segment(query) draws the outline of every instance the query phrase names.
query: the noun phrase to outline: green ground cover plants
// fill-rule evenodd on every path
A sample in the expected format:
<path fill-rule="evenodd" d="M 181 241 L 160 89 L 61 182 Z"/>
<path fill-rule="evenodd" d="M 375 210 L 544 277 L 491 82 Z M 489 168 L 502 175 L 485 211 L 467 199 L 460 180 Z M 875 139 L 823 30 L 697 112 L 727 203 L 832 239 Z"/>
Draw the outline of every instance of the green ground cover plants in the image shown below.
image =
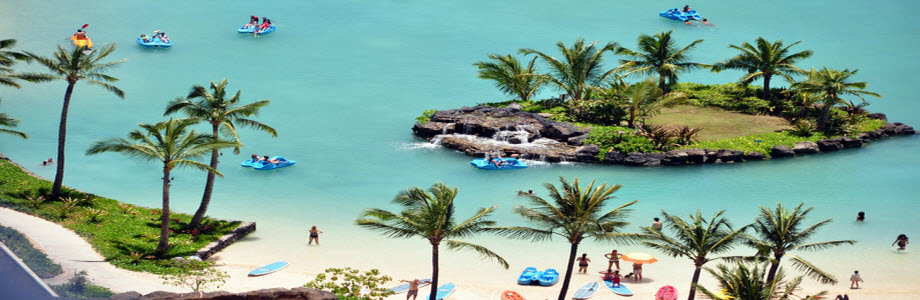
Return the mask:
<path fill-rule="evenodd" d="M 45 253 L 35 248 L 29 240 L 22 234 L 11 228 L 0 226 L 0 241 L 4 244 L 17 256 L 39 277 L 44 279 L 51 278 L 63 273 L 62 268 L 59 264 L 54 263 Z"/>
<path fill-rule="evenodd" d="M 130 270 L 164 274 L 172 270 L 168 258 L 193 255 L 200 249 L 237 227 L 240 222 L 234 222 L 206 219 L 201 230 L 186 231 L 185 225 L 192 220 L 190 215 L 177 213 L 172 214 L 170 228 L 172 232 L 169 239 L 170 249 L 161 257 L 154 256 L 159 234 L 160 210 L 126 204 L 110 199 L 67 189 L 62 190 L 63 201 L 35 200 L 51 191 L 51 183 L 28 175 L 17 166 L 6 160 L 0 160 L 0 206 L 30 214 L 54 222 L 72 230 L 85 239 L 108 261 L 118 267 Z M 72 199 L 72 205 L 68 204 L 68 199 Z"/>

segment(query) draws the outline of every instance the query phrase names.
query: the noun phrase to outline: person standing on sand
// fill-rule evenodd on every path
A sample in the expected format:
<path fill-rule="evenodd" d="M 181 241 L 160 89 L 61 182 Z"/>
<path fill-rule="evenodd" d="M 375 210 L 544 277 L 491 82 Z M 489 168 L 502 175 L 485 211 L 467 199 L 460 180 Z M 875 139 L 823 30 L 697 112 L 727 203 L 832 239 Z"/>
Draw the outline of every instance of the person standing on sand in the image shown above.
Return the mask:
<path fill-rule="evenodd" d="M 586 274 L 587 270 L 588 264 L 591 260 L 590 259 L 586 257 L 587 253 L 584 253 L 581 257 L 577 258 L 576 259 L 576 260 L 579 264 L 579 268 L 578 272 Z"/>
<path fill-rule="evenodd" d="M 401 282 L 405 282 L 409 283 L 409 289 L 407 295 L 407 300 L 411 297 L 414 300 L 415 300 L 418 294 L 418 289 L 421 282 L 419 279 L 415 279 L 411 281 L 404 280 L 400 280 Z"/>
<path fill-rule="evenodd" d="M 858 270 L 856 270 L 851 276 L 850 280 L 851 282 L 851 289 L 858 289 L 859 287 L 859 282 L 863 281 L 860 276 L 858 272 Z"/>
<path fill-rule="evenodd" d="M 620 255 L 618 254 L 618 250 L 615 249 L 610 253 L 605 254 L 605 257 L 608 258 L 609 265 L 608 266 L 608 271 L 610 268 L 611 270 L 613 265 L 616 265 L 616 269 L 619 270 L 620 268 L 619 263 L 619 259 Z"/>
<path fill-rule="evenodd" d="M 900 234 L 892 245 L 893 247 L 896 243 L 899 246 L 898 250 L 905 250 L 906 245 L 909 243 L 908 238 L 905 234 Z"/>
<path fill-rule="evenodd" d="M 312 226 L 310 230 L 309 231 L 309 240 L 308 245 L 312 244 L 315 241 L 317 245 L 319 245 L 318 238 L 318 234 L 323 233 L 323 231 L 319 230 L 318 230 L 316 226 Z"/>
<path fill-rule="evenodd" d="M 642 278 L 642 264 L 640 263 L 634 263 L 633 265 L 633 269 L 634 277 L 633 277 L 635 281 L 640 281 Z"/>

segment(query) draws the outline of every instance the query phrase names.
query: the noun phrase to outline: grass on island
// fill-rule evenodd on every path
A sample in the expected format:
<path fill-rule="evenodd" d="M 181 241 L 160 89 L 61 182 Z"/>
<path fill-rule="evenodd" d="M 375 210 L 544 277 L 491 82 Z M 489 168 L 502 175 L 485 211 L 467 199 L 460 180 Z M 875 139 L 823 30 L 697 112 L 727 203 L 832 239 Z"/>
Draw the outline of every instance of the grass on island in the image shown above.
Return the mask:
<path fill-rule="evenodd" d="M 118 267 L 130 270 L 164 274 L 171 270 L 168 258 L 193 255 L 200 249 L 236 228 L 240 223 L 206 219 L 202 224 L 204 230 L 189 232 L 184 227 L 191 219 L 190 215 L 173 212 L 169 242 L 171 249 L 162 257 L 157 259 L 154 255 L 159 236 L 160 210 L 121 203 L 115 200 L 82 193 L 64 188 L 62 198 L 85 199 L 89 196 L 91 200 L 75 202 L 70 204 L 60 201 L 32 201 L 50 190 L 53 183 L 35 178 L 27 174 L 16 165 L 6 160 L 0 160 L 0 206 L 30 214 L 54 222 L 72 230 L 85 239 L 108 261 Z"/>
<path fill-rule="evenodd" d="M 43 279 L 52 278 L 63 273 L 62 267 L 49 259 L 45 253 L 35 248 L 30 240 L 21 233 L 11 228 L 0 226 L 0 241 L 5 245 L 18 257 L 39 277 Z"/>
<path fill-rule="evenodd" d="M 777 132 L 789 128 L 788 122 L 782 118 L 764 115 L 753 115 L 729 111 L 719 108 L 679 105 L 662 109 L 660 114 L 648 120 L 648 124 L 660 125 L 672 128 L 678 128 L 684 126 L 688 126 L 692 128 L 703 128 L 696 137 L 701 141 L 707 141 Z"/>

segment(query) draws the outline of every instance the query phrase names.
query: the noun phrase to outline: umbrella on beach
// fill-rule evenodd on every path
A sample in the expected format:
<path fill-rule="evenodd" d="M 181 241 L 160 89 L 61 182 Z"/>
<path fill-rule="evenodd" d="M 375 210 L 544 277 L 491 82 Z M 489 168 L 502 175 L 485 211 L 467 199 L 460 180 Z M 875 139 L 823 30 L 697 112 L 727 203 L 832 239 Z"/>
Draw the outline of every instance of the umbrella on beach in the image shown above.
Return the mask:
<path fill-rule="evenodd" d="M 620 259 L 626 261 L 636 263 L 645 264 L 649 264 L 659 261 L 650 254 L 642 253 L 628 253 L 620 256 Z"/>

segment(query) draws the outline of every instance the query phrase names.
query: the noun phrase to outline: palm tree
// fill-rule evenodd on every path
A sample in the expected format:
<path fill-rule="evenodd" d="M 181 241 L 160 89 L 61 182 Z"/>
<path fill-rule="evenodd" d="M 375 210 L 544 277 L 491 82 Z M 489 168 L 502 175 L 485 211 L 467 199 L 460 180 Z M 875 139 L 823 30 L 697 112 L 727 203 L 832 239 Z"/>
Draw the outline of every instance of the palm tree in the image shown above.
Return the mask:
<path fill-rule="evenodd" d="M 603 54 L 606 50 L 614 51 L 620 47 L 614 42 L 610 42 L 599 48 L 595 47 L 598 41 L 586 45 L 584 39 L 577 39 L 572 48 L 567 48 L 561 41 L 556 44 L 563 56 L 563 61 L 537 50 L 526 48 L 519 51 L 524 54 L 534 54 L 543 59 L 552 70 L 552 74 L 541 76 L 564 91 L 572 101 L 581 100 L 585 93 L 597 86 L 617 70 L 613 69 L 607 71 L 602 70 Z"/>
<path fill-rule="evenodd" d="M 794 83 L 792 87 L 801 92 L 811 93 L 816 95 L 824 105 L 818 120 L 817 125 L 820 130 L 827 130 L 826 126 L 829 113 L 831 107 L 842 102 L 841 95 L 850 95 L 855 96 L 864 101 L 863 95 L 868 95 L 878 97 L 883 97 L 876 93 L 863 90 L 867 87 L 868 83 L 864 82 L 850 82 L 850 77 L 856 74 L 859 70 L 852 70 L 846 69 L 842 70 L 829 69 L 825 67 L 820 70 L 813 68 L 809 71 L 807 80 Z"/>
<path fill-rule="evenodd" d="M 773 211 L 763 207 L 753 226 L 755 232 L 761 239 L 749 238 L 749 244 L 758 250 L 758 256 L 770 258 L 771 266 L 766 280 L 771 282 L 776 274 L 782 258 L 786 256 L 791 258 L 795 267 L 804 272 L 809 276 L 823 283 L 836 284 L 836 279 L 831 275 L 819 269 L 812 264 L 799 257 L 789 254 L 790 251 L 798 250 L 807 251 L 821 250 L 845 244 L 855 244 L 856 240 L 844 240 L 809 243 L 805 243 L 818 229 L 832 221 L 832 219 L 827 219 L 807 227 L 803 222 L 813 208 L 803 209 L 803 202 L 791 210 L 786 209 L 779 203 Z"/>
<path fill-rule="evenodd" d="M 212 135 L 216 141 L 221 133 L 239 144 L 239 137 L 235 128 L 242 126 L 271 134 L 274 138 L 278 136 L 275 129 L 262 123 L 246 118 L 257 114 L 261 108 L 269 104 L 271 100 L 262 100 L 240 106 L 240 97 L 241 91 L 237 91 L 231 98 L 226 98 L 226 87 L 228 82 L 225 78 L 218 83 L 210 82 L 211 93 L 203 86 L 197 85 L 192 87 L 186 98 L 177 98 L 168 104 L 164 116 L 177 112 L 181 112 L 197 122 L 206 122 L 211 125 Z M 208 172 L 205 188 L 200 205 L 188 226 L 189 230 L 198 228 L 207 211 L 211 199 L 215 177 L 215 173 Z M 212 149 L 211 158 L 209 166 L 216 170 L 219 156 L 218 149 Z M 239 154 L 239 147 L 234 147 L 234 153 Z"/>
<path fill-rule="evenodd" d="M 748 84 L 755 80 L 763 78 L 763 99 L 773 100 L 770 89 L 771 80 L 773 76 L 780 76 L 792 82 L 792 75 L 804 71 L 794 65 L 799 61 L 810 57 L 813 52 L 809 50 L 793 53 L 788 49 L 802 42 L 796 42 L 784 47 L 782 39 L 772 43 L 759 36 L 755 40 L 756 47 L 744 41 L 740 46 L 730 45 L 728 47 L 741 51 L 740 54 L 726 61 L 719 62 L 713 65 L 712 72 L 719 72 L 726 69 L 735 69 L 749 72 L 740 78 L 739 83 Z"/>
<path fill-rule="evenodd" d="M 68 51 L 59 45 L 53 57 L 44 57 L 27 51 L 23 52 L 28 62 L 35 61 L 47 68 L 52 73 L 23 73 L 13 76 L 31 82 L 46 82 L 56 80 L 65 80 L 68 84 L 64 96 L 59 126 L 57 158 L 57 168 L 54 182 L 49 199 L 57 199 L 60 194 L 64 176 L 67 116 L 71 98 L 76 83 L 82 80 L 91 85 L 99 86 L 121 98 L 124 98 L 124 91 L 108 83 L 119 81 L 118 79 L 104 73 L 127 60 L 124 59 L 112 62 L 100 62 L 116 49 L 117 44 L 113 43 L 88 54 L 84 54 L 84 48 L 78 47 L 72 51 Z"/>
<path fill-rule="evenodd" d="M 17 88 L 21 87 L 12 79 L 14 78 L 12 74 L 13 70 L 11 67 L 15 64 L 17 59 L 25 59 L 24 55 L 20 53 L 8 50 L 14 46 L 18 42 L 14 39 L 8 39 L 4 40 L 0 40 L 0 85 L 9 86 Z"/>
<path fill-rule="evenodd" d="M 487 56 L 495 62 L 478 62 L 473 65 L 479 68 L 478 77 L 482 79 L 494 80 L 501 92 L 519 97 L 521 101 L 526 101 L 542 87 L 544 79 L 540 76 L 533 76 L 537 71 L 535 64 L 537 58 L 535 57 L 524 67 L 516 58 L 509 54 L 504 56 L 500 56 L 496 54 L 490 54 Z"/>
<path fill-rule="evenodd" d="M 656 115 L 663 106 L 669 105 L 687 99 L 684 93 L 675 92 L 663 94 L 661 89 L 658 88 L 653 80 L 645 80 L 630 85 L 620 93 L 620 98 L 625 105 L 625 109 L 627 113 L 627 118 L 628 126 L 632 128 L 636 128 L 636 121 L 642 119 Z"/>
<path fill-rule="evenodd" d="M 764 280 L 765 270 L 756 264 L 749 268 L 745 263 L 739 263 L 733 268 L 720 263 L 715 270 L 710 268 L 705 268 L 718 282 L 721 291 L 721 296 L 702 286 L 697 285 L 700 291 L 712 299 L 725 299 L 750 300 L 785 300 L 792 299 L 813 300 L 825 295 L 826 291 L 805 297 L 800 297 L 793 294 L 799 288 L 803 277 L 799 276 L 788 282 L 784 282 L 784 276 L 781 270 L 777 273 L 777 277 L 772 280 Z"/>
<path fill-rule="evenodd" d="M 439 246 L 444 241 L 450 250 L 460 250 L 471 249 L 486 257 L 494 259 L 505 268 L 509 267 L 508 263 L 497 254 L 482 246 L 453 239 L 458 238 L 468 237 L 487 230 L 496 222 L 486 219 L 497 207 L 482 208 L 472 217 L 462 222 L 457 223 L 454 218 L 454 199 L 459 191 L 457 187 L 450 187 L 438 181 L 427 192 L 419 187 L 412 187 L 399 193 L 392 201 L 404 208 L 402 212 L 396 213 L 381 209 L 374 208 L 366 209 L 361 218 L 356 221 L 357 225 L 382 232 L 390 237 L 401 238 L 420 237 L 429 241 L 432 246 L 432 286 L 430 300 L 434 300 L 437 292 L 439 269 Z"/>
<path fill-rule="evenodd" d="M 705 64 L 689 62 L 688 52 L 699 43 L 703 42 L 703 39 L 696 40 L 689 45 L 678 50 L 671 36 L 672 31 L 658 33 L 653 36 L 642 34 L 638 39 L 638 50 L 632 50 L 625 48 L 619 48 L 615 53 L 628 56 L 633 60 L 619 60 L 623 64 L 616 69 L 630 70 L 625 75 L 636 73 L 641 74 L 659 74 L 659 88 L 665 93 L 669 93 L 668 84 L 677 83 L 679 72 L 709 66 Z"/>
<path fill-rule="evenodd" d="M 691 224 L 679 217 L 663 213 L 665 226 L 675 232 L 673 237 L 666 235 L 663 230 L 656 230 L 649 228 L 644 228 L 650 240 L 641 242 L 652 248 L 657 249 L 672 257 L 686 257 L 693 261 L 695 269 L 691 282 L 688 300 L 694 300 L 696 287 L 704 264 L 714 260 L 731 258 L 735 257 L 724 257 L 710 258 L 709 255 L 716 255 L 730 251 L 738 239 L 749 226 L 745 226 L 733 231 L 727 219 L 721 217 L 724 211 L 720 211 L 707 221 L 699 211 L 694 215 L 690 215 Z"/>
<path fill-rule="evenodd" d="M 630 223 L 624 222 L 631 210 L 626 208 L 638 202 L 638 200 L 627 203 L 608 211 L 603 208 L 615 198 L 612 194 L 623 186 L 618 184 L 609 186 L 605 183 L 596 187 L 593 179 L 585 189 L 581 187 L 577 178 L 570 184 L 560 176 L 561 189 L 558 189 L 549 182 L 543 184 L 549 193 L 549 201 L 531 193 L 519 191 L 517 195 L 526 197 L 533 207 L 519 206 L 513 208 L 516 212 L 536 225 L 536 227 L 505 227 L 493 228 L 494 231 L 507 237 L 537 241 L 549 240 L 556 234 L 571 243 L 567 269 L 558 300 L 565 300 L 579 244 L 587 237 L 602 241 L 615 241 L 630 243 L 641 236 L 639 234 L 619 232 Z"/>
<path fill-rule="evenodd" d="M 196 160 L 210 153 L 212 149 L 217 149 L 238 146 L 237 143 L 215 140 L 213 136 L 199 133 L 194 130 L 187 130 L 187 126 L 194 125 L 194 120 L 171 120 L 155 124 L 139 124 L 140 128 L 129 133 L 128 138 L 115 138 L 94 142 L 85 154 L 92 155 L 107 152 L 117 152 L 132 157 L 147 161 L 159 161 L 163 163 L 162 207 L 160 235 L 157 251 L 160 255 L 165 254 L 168 249 L 169 224 L 170 220 L 169 191 L 172 180 L 171 173 L 173 169 L 186 167 L 211 172 L 223 177 L 220 172 Z"/>

